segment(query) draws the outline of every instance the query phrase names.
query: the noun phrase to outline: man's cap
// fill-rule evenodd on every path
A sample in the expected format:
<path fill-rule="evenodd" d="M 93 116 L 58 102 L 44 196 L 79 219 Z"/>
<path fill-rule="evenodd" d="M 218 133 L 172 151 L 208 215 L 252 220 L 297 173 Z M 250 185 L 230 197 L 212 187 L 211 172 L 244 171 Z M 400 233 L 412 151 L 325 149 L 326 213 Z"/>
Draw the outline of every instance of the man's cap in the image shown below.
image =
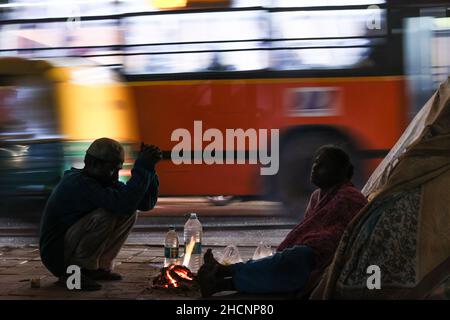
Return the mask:
<path fill-rule="evenodd" d="M 104 137 L 95 140 L 89 147 L 86 152 L 88 154 L 96 158 L 104 161 L 115 162 L 119 162 L 124 163 L 124 150 L 121 144 L 115 140 L 108 138 Z"/>

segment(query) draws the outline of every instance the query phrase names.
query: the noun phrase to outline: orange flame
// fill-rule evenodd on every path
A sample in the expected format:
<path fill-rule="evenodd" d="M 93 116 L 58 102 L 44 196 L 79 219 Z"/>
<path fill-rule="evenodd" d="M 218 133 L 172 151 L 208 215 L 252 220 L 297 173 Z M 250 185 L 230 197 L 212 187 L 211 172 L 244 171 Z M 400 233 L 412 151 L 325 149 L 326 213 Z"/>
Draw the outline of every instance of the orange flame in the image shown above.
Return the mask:
<path fill-rule="evenodd" d="M 190 241 L 189 243 L 186 247 L 185 254 L 184 258 L 183 263 L 182 265 L 187 267 L 189 264 L 190 259 L 195 245 L 195 240 L 193 236 L 192 236 Z"/>
<path fill-rule="evenodd" d="M 176 280 L 170 275 L 170 271 L 175 267 L 175 265 L 171 265 L 166 271 L 165 274 L 166 272 L 166 277 L 169 281 L 171 285 L 175 288 L 178 287 L 178 284 Z"/>

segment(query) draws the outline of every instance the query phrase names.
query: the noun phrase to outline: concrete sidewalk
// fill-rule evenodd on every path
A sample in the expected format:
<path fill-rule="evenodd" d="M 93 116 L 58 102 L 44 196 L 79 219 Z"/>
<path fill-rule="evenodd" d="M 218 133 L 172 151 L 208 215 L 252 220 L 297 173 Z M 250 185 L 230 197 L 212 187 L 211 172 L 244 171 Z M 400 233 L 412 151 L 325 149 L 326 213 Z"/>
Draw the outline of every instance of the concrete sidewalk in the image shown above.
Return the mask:
<path fill-rule="evenodd" d="M 91 292 L 71 291 L 58 287 L 54 284 L 57 279 L 48 272 L 40 261 L 38 246 L 30 245 L 19 247 L 0 247 L 0 300 L 32 299 L 83 300 L 122 299 L 136 299 L 140 300 L 157 299 L 169 300 L 174 299 L 199 299 L 201 294 L 197 291 L 179 292 L 170 292 L 150 288 L 152 280 L 158 273 L 163 264 L 163 248 L 159 246 L 133 245 L 124 245 L 116 261 L 115 271 L 121 273 L 124 278 L 122 281 L 110 282 L 102 282 L 103 290 Z M 242 259 L 247 261 L 253 254 L 255 247 L 239 247 Z M 40 278 L 41 288 L 31 288 L 30 278 Z M 213 252 L 221 252 L 224 247 L 213 247 Z"/>

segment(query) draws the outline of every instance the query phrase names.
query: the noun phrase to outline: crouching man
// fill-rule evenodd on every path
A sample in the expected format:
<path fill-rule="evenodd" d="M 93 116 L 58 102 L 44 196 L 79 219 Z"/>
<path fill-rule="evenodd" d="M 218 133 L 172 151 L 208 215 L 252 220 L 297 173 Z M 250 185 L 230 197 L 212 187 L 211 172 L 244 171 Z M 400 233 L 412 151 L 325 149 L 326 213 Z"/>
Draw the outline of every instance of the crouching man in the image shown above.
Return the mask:
<path fill-rule="evenodd" d="M 367 199 L 352 185 L 353 166 L 347 153 L 338 147 L 334 146 L 323 146 L 316 153 L 311 172 L 311 182 L 318 187 L 312 194 L 303 220 L 290 232 L 279 246 L 275 255 L 258 260 L 235 264 L 230 266 L 223 266 L 216 261 L 209 249 L 204 257 L 204 264 L 198 272 L 199 281 L 203 297 L 208 297 L 217 292 L 222 291 L 235 290 L 246 293 L 303 293 L 320 278 L 324 269 L 331 261 L 340 239 L 345 229 L 354 216 L 367 204 Z"/>
<path fill-rule="evenodd" d="M 69 265 L 78 265 L 81 269 L 81 290 L 99 290 L 102 286 L 96 281 L 121 280 L 121 275 L 113 272 L 113 262 L 127 238 L 137 218 L 136 210 L 151 210 L 157 202 L 159 181 L 155 171 L 155 165 L 163 158 L 159 148 L 142 144 L 140 152 L 134 164 L 129 181 L 125 184 L 117 180 L 124 161 L 124 149 L 117 141 L 107 138 L 96 139 L 89 147 L 84 158 L 85 165 L 83 169 L 72 168 L 66 171 L 62 179 L 53 191 L 45 207 L 41 223 L 40 236 L 40 251 L 42 262 L 50 272 L 59 278 L 58 284 L 65 287 L 67 277 L 66 270 Z"/>

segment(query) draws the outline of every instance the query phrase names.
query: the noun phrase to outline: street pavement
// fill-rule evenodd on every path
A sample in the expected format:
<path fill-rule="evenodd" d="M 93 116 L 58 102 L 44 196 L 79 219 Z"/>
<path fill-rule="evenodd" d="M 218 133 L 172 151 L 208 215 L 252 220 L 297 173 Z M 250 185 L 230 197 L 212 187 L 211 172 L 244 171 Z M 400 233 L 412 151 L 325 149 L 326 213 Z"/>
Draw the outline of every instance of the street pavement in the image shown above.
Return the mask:
<path fill-rule="evenodd" d="M 204 237 L 203 241 L 205 245 L 218 245 L 225 246 L 229 244 L 239 244 L 254 246 L 261 242 L 276 246 L 299 221 L 298 217 L 285 216 L 281 205 L 275 202 L 261 201 L 237 201 L 225 206 L 213 206 L 203 198 L 160 198 L 157 205 L 152 211 L 140 212 L 138 221 L 133 230 L 128 240 L 128 244 L 160 245 L 164 242 L 164 238 L 169 226 L 175 225 L 179 238 L 183 242 L 183 226 L 190 212 L 196 212 L 203 226 L 204 232 Z M 43 206 L 41 201 L 34 204 L 19 204 L 14 208 L 7 210 L 2 209 L 0 217 L 0 246 L 32 245 L 38 243 L 39 224 Z"/>
<path fill-rule="evenodd" d="M 175 225 L 181 244 L 183 243 L 183 226 L 190 212 L 196 212 L 203 226 L 203 247 L 213 249 L 214 254 L 220 254 L 227 245 L 237 245 L 244 262 L 251 258 L 258 244 L 263 243 L 275 249 L 299 219 L 285 215 L 279 203 L 260 201 L 237 201 L 225 206 L 213 206 L 203 198 L 160 198 L 157 207 L 148 212 L 141 212 L 136 225 L 117 259 L 116 270 L 124 276 L 124 281 L 103 284 L 103 290 L 95 292 L 70 291 L 55 285 L 56 278 L 47 271 L 40 260 L 38 246 L 39 224 L 44 202 L 18 202 L 12 206 L 0 208 L 0 299 L 136 299 L 140 300 L 151 299 L 199 299 L 200 295 L 198 289 L 181 292 L 159 290 L 152 288 L 151 282 L 163 265 L 163 247 L 165 235 L 170 225 Z M 39 278 L 41 288 L 31 288 L 30 279 Z"/>
<path fill-rule="evenodd" d="M 164 261 L 162 246 L 124 245 L 115 262 L 115 271 L 123 275 L 123 280 L 111 282 L 101 282 L 103 288 L 99 291 L 88 292 L 68 289 L 55 285 L 57 278 L 50 274 L 40 261 L 38 248 L 34 245 L 28 245 L 19 247 L 0 247 L 0 300 L 103 300 L 107 299 L 122 300 L 191 300 L 200 298 L 199 287 L 184 291 L 157 289 L 152 287 L 152 281 L 159 273 Z M 239 251 L 244 262 L 252 257 L 255 248 L 240 246 Z M 223 247 L 210 247 L 214 253 L 221 252 Z M 31 279 L 40 283 L 38 288 L 32 287 Z M 222 299 L 227 299 L 226 295 L 234 292 L 221 293 Z M 233 294 L 229 297 L 233 300 Z"/>
<path fill-rule="evenodd" d="M 225 206 L 213 206 L 203 198 L 160 198 L 157 207 L 148 212 L 140 212 L 138 221 L 117 259 L 116 270 L 124 276 L 124 281 L 104 283 L 103 290 L 95 292 L 70 291 L 55 285 L 56 278 L 47 271 L 40 260 L 38 246 L 39 225 L 43 207 L 43 202 L 19 202 L 14 206 L 0 208 L 0 299 L 136 299 L 140 300 L 151 299 L 199 299 L 200 295 L 198 290 L 178 291 L 168 291 L 152 288 L 151 282 L 163 265 L 163 247 L 165 235 L 170 225 L 175 225 L 181 244 L 183 243 L 183 226 L 190 212 L 196 212 L 203 226 L 203 238 L 202 242 L 204 249 L 211 248 L 216 255 L 221 253 L 226 246 L 231 245 L 237 246 L 244 261 L 251 259 L 258 244 L 263 243 L 275 248 L 298 221 L 298 217 L 286 216 L 280 203 L 261 201 L 237 201 Z M 34 278 L 40 279 L 40 288 L 31 288 L 30 280 Z M 227 295 L 221 297 L 227 299 Z"/>

